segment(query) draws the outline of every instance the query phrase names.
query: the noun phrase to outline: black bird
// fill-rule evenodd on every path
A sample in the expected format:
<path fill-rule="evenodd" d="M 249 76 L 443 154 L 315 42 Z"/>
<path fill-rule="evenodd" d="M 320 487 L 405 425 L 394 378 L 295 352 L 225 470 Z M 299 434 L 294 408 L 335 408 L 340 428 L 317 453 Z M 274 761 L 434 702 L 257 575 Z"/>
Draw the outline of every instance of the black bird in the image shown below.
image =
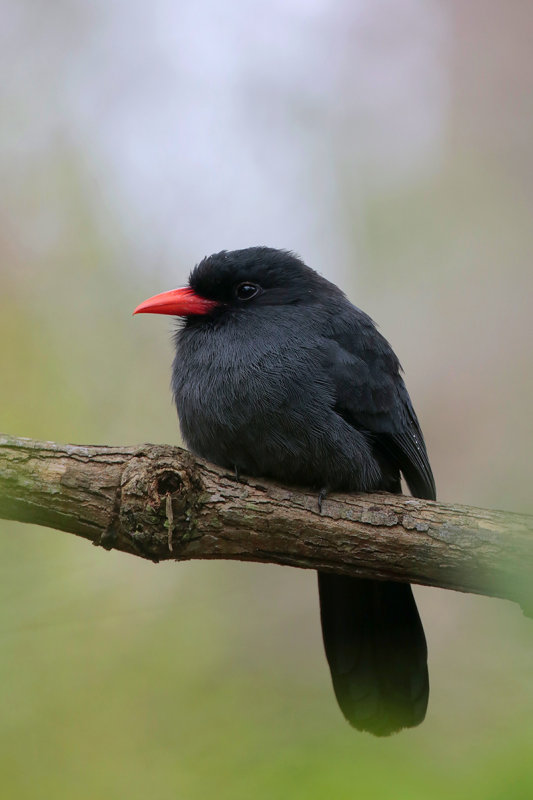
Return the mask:
<path fill-rule="evenodd" d="M 435 486 L 421 430 L 401 374 L 401 367 L 394 352 L 368 316 L 349 302 L 344 293 L 289 252 L 265 247 L 255 247 L 206 256 L 191 272 L 188 287 L 160 294 L 139 305 L 134 313 L 163 313 L 186 318 L 175 337 L 176 350 L 171 381 L 183 437 L 192 452 L 239 474 L 267 477 L 320 490 L 400 492 L 401 473 L 416 497 L 435 499 Z M 361 579 L 318 572 L 323 639 L 336 697 L 347 720 L 355 727 L 382 736 L 420 723 L 425 717 L 429 691 L 426 640 L 410 585 Z"/>

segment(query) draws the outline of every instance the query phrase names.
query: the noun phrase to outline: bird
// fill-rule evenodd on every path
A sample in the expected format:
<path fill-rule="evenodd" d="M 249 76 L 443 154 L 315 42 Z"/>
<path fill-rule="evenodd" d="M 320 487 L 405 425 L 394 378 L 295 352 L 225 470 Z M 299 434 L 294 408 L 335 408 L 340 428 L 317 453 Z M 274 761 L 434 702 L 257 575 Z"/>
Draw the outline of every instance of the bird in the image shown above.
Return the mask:
<path fill-rule="evenodd" d="M 240 476 L 260 477 L 316 490 L 321 501 L 330 491 L 401 493 L 401 476 L 415 497 L 435 500 L 435 484 L 419 422 L 406 389 L 399 360 L 370 317 L 350 302 L 343 291 L 289 251 L 260 246 L 216 253 L 202 259 L 191 271 L 187 286 L 161 293 L 141 303 L 133 312 L 166 314 L 182 318 L 176 330 L 171 384 L 183 439 L 191 452 Z M 429 694 L 426 638 L 410 585 L 318 571 L 320 615 L 325 652 L 337 701 L 346 719 L 355 729 L 383 737 L 421 723 L 425 717 Z"/>

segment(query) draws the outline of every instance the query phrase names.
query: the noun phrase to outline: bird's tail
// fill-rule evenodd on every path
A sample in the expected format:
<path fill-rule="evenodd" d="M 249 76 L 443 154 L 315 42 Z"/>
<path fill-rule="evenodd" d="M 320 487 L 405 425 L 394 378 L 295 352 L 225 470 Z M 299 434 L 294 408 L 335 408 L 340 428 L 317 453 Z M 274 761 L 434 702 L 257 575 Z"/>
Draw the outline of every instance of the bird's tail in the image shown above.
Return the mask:
<path fill-rule="evenodd" d="M 388 735 L 403 728 L 416 726 L 423 721 L 428 703 L 429 687 L 427 663 L 427 648 L 423 629 L 410 585 L 392 582 L 382 582 L 318 572 L 318 577 L 323 638 L 335 693 L 342 712 L 353 727 L 381 736 Z"/>

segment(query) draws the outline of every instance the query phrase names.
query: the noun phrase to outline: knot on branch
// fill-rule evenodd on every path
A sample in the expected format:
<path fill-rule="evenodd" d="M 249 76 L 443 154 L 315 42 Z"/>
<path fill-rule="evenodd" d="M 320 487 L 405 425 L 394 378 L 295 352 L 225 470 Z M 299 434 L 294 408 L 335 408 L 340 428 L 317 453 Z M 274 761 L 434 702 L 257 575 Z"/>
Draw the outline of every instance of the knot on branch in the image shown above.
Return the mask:
<path fill-rule="evenodd" d="M 190 541 L 194 537 L 197 513 L 203 488 L 194 460 L 187 454 L 180 450 L 180 457 L 176 458 L 176 449 L 164 446 L 152 446 L 147 450 L 142 449 L 127 463 L 122 474 L 117 510 L 115 535 L 127 540 L 136 553 L 157 562 L 161 558 L 162 544 L 166 542 L 170 559 L 178 554 L 180 545 Z"/>
<path fill-rule="evenodd" d="M 157 492 L 160 498 L 161 497 L 178 493 L 183 484 L 182 475 L 174 470 L 165 470 L 157 479 Z"/>

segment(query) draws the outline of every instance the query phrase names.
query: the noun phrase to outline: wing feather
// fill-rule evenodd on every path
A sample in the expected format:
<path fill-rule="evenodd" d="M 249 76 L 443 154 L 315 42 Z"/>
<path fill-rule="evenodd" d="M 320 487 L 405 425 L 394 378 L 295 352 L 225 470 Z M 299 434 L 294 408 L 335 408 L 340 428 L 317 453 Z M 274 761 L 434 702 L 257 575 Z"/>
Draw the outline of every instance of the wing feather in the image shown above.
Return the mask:
<path fill-rule="evenodd" d="M 390 345 L 376 329 L 371 319 L 354 306 L 347 326 L 345 318 L 335 325 L 334 338 L 329 338 L 328 371 L 333 380 L 336 399 L 335 409 L 349 424 L 366 433 L 376 450 L 395 468 L 401 471 L 413 496 L 434 500 L 436 496 L 435 484 L 421 428 L 402 377 L 400 364 Z"/>

